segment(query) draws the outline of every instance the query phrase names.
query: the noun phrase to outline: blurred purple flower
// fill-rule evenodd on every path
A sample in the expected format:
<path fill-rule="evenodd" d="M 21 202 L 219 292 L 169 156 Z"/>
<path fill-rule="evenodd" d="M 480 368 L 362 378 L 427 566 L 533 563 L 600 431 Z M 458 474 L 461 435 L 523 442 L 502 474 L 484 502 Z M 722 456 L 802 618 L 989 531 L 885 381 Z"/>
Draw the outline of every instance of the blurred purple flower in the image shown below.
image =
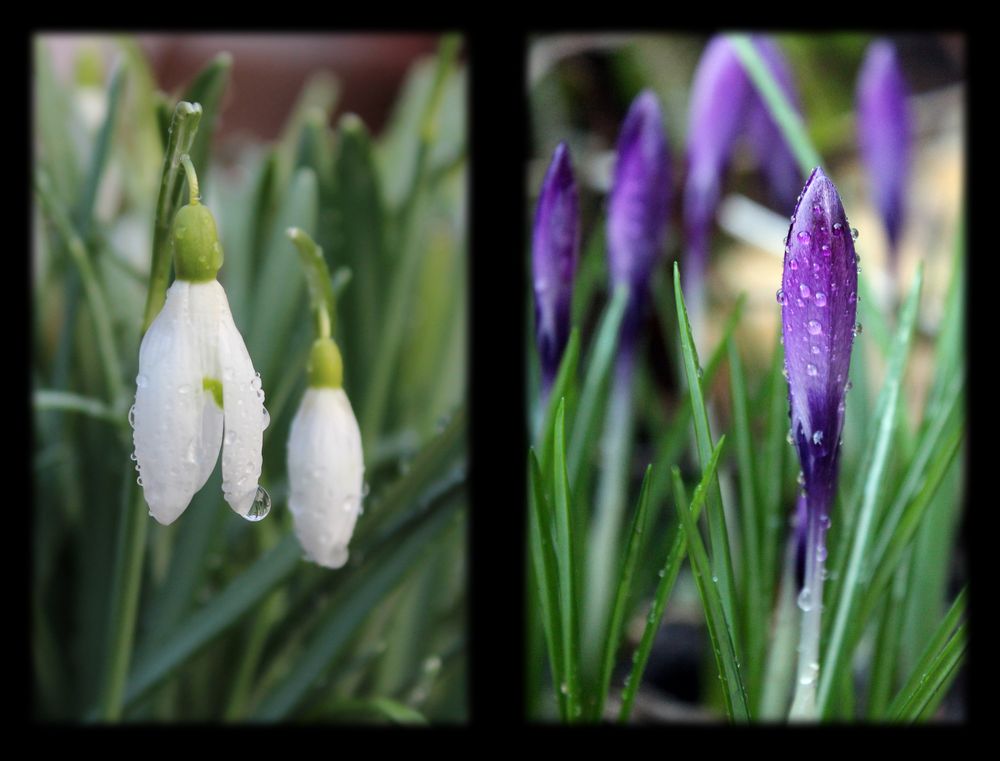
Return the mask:
<path fill-rule="evenodd" d="M 856 255 L 852 233 L 837 190 L 819 167 L 815 169 L 807 182 L 795 210 L 786 242 L 782 286 L 776 297 L 782 305 L 783 336 L 790 405 L 791 433 L 801 463 L 808 516 L 807 547 L 824 554 L 826 529 L 829 525 L 829 510 L 836 490 L 840 442 L 844 420 L 845 396 L 849 386 L 848 374 L 856 326 L 858 276 Z"/>
<path fill-rule="evenodd" d="M 747 137 L 777 202 L 783 206 L 792 204 L 802 183 L 797 163 L 761 97 L 750 81 L 729 40 L 721 35 L 710 39 L 700 60 L 694 77 L 689 115 L 687 160 L 688 170 L 684 192 L 684 223 L 687 251 L 684 269 L 684 290 L 693 325 L 699 323 L 703 300 L 702 287 L 707 262 L 709 237 L 720 195 L 722 179 L 737 140 L 742 134 Z M 766 37 L 755 35 L 751 40 L 794 107 L 799 108 L 799 99 L 790 70 L 777 45 Z"/>
<path fill-rule="evenodd" d="M 638 332 L 650 276 L 662 251 L 668 216 L 671 191 L 671 174 L 670 157 L 658 101 L 653 91 L 645 90 L 633 100 L 619 135 L 613 182 L 608 202 L 607 241 L 612 286 L 628 285 L 630 297 L 622 329 L 619 356 L 631 357 Z"/>
<path fill-rule="evenodd" d="M 547 393 L 556 376 L 570 332 L 572 288 L 579 255 L 579 221 L 577 191 L 568 148 L 561 142 L 555 150 L 543 183 L 536 210 L 533 234 L 532 265 L 535 300 L 536 340 L 541 366 L 543 396 Z"/>
<path fill-rule="evenodd" d="M 894 46 L 889 41 L 877 40 L 869 46 L 857 82 L 857 122 L 859 147 L 869 176 L 875 205 L 882 217 L 887 231 L 890 247 L 890 266 L 895 267 L 897 247 L 903 222 L 903 199 L 908 167 L 911 137 L 911 119 L 906 100 L 908 89 L 898 63 Z"/>

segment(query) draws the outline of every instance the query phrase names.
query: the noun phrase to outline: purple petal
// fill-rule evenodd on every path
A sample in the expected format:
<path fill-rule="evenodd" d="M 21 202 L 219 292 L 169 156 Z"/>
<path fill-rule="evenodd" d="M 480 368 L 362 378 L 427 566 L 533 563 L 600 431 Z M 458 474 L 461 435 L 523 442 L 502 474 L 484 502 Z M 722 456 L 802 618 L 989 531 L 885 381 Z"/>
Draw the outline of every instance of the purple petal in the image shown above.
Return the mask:
<path fill-rule="evenodd" d="M 911 134 L 911 119 L 906 100 L 908 89 L 898 64 L 894 47 L 889 41 L 876 41 L 869 46 L 858 80 L 857 93 L 857 110 L 858 139 L 863 161 L 869 174 L 874 202 L 886 225 L 893 262 L 903 222 L 903 197 L 907 176 Z"/>
<path fill-rule="evenodd" d="M 645 285 L 661 252 L 665 234 L 670 196 L 670 158 L 663 127 L 663 122 L 657 98 L 651 90 L 644 90 L 632 103 L 619 134 L 613 182 L 609 197 L 607 230 L 609 262 L 612 284 L 626 283 L 635 292 Z"/>
<path fill-rule="evenodd" d="M 840 439 L 843 425 L 849 366 L 855 333 L 858 283 L 856 254 L 851 230 L 836 187 L 817 167 L 808 180 L 796 207 L 786 244 L 781 292 L 785 367 L 788 374 L 791 426 L 804 477 L 809 510 L 826 517 L 835 490 Z"/>
<path fill-rule="evenodd" d="M 563 142 L 556 147 L 541 189 L 534 222 L 532 267 L 535 296 L 536 340 L 540 358 L 543 386 L 546 392 L 554 380 L 570 333 L 570 315 L 573 283 L 579 255 L 579 221 L 577 191 L 568 148 Z"/>

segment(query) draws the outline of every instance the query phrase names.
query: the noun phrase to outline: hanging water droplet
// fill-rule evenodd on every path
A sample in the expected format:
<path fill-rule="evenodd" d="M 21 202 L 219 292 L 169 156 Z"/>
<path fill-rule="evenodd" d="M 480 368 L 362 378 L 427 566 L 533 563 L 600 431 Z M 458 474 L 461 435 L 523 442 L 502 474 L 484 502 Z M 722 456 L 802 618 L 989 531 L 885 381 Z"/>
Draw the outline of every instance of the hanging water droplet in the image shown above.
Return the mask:
<path fill-rule="evenodd" d="M 786 442 L 791 445 L 794 445 L 794 441 L 793 434 L 791 429 L 789 429 L 786 436 Z"/>
<path fill-rule="evenodd" d="M 783 306 L 787 304 L 787 298 L 784 293 L 783 289 L 778 289 L 776 293 L 776 302 Z"/>
<path fill-rule="evenodd" d="M 813 603 L 811 590 L 808 586 L 804 586 L 799 593 L 797 600 L 797 604 L 800 609 L 807 612 L 811 610 Z"/>
<path fill-rule="evenodd" d="M 130 456 L 130 459 L 134 462 L 138 461 L 137 460 L 137 456 L 135 452 L 132 452 Z"/>
<path fill-rule="evenodd" d="M 856 241 L 857 240 L 859 236 L 859 232 L 857 228 L 852 227 L 850 233 L 851 231 L 851 234 L 852 240 Z"/>
<path fill-rule="evenodd" d="M 817 549 L 816 553 L 816 557 L 819 562 L 823 562 L 827 559 L 828 553 L 827 549 L 825 544 L 821 544 Z"/>
<path fill-rule="evenodd" d="M 262 430 L 265 430 L 269 427 L 271 419 L 267 408 L 262 406 L 262 414 L 263 418 L 262 423 Z"/>
<path fill-rule="evenodd" d="M 713 583 L 718 583 L 718 576 L 714 575 L 713 574 L 712 579 Z"/>
<path fill-rule="evenodd" d="M 809 298 L 811 294 L 811 290 L 810 290 L 809 286 L 804 283 L 802 283 L 799 288 L 801 296 L 804 298 Z"/>
<path fill-rule="evenodd" d="M 853 388 L 853 384 L 851 380 L 849 378 L 845 385 L 845 392 L 849 391 Z"/>
<path fill-rule="evenodd" d="M 822 207 L 818 204 L 814 204 L 812 208 L 813 215 L 818 218 L 823 216 L 823 212 Z"/>
<path fill-rule="evenodd" d="M 828 515 L 822 514 L 819 519 L 819 525 L 824 529 L 829 529 L 831 525 L 831 521 Z"/>
<path fill-rule="evenodd" d="M 244 518 L 249 521 L 256 522 L 265 518 L 270 513 L 272 502 L 270 495 L 262 486 L 258 486 L 256 495 L 253 503 Z"/>
<path fill-rule="evenodd" d="M 856 293 L 852 291 L 848 298 L 848 302 L 849 304 L 853 304 L 857 303 L 858 299 Z"/>
<path fill-rule="evenodd" d="M 853 335 L 856 337 L 863 333 L 863 326 L 859 321 L 854 327 L 853 331 Z"/>
<path fill-rule="evenodd" d="M 137 476 L 136 482 L 140 487 L 143 486 L 143 480 L 141 476 L 139 476 L 138 478 Z"/>
<path fill-rule="evenodd" d="M 260 374 L 261 373 L 257 372 L 254 378 L 251 379 L 251 386 L 256 390 L 260 390 L 262 385 L 261 380 Z"/>
<path fill-rule="evenodd" d="M 830 244 L 822 244 L 820 249 L 823 256 L 827 257 L 831 256 L 831 252 L 832 253 Z"/>
<path fill-rule="evenodd" d="M 800 231 L 797 235 L 797 239 L 800 243 L 804 244 L 808 244 L 811 240 L 811 234 L 807 231 Z"/>
<path fill-rule="evenodd" d="M 145 388 L 148 384 L 148 380 L 146 376 L 140 374 L 136 376 L 136 383 L 139 388 Z"/>
<path fill-rule="evenodd" d="M 803 471 L 799 471 L 797 478 L 797 482 L 800 486 L 804 486 L 805 484 L 805 479 Z"/>
<path fill-rule="evenodd" d="M 816 320 L 810 320 L 807 324 L 807 328 L 808 332 L 812 335 L 820 335 L 822 332 L 822 327 L 821 323 Z"/>
<path fill-rule="evenodd" d="M 369 495 L 370 491 L 370 486 L 368 482 L 364 481 L 362 486 L 361 497 L 365 498 Z"/>
<path fill-rule="evenodd" d="M 135 426 L 135 403 L 130 408 L 128 414 L 128 421 L 130 425 L 134 430 Z"/>
<path fill-rule="evenodd" d="M 814 303 L 819 307 L 823 307 L 827 304 L 827 300 L 826 295 L 822 292 L 817 292 L 814 297 Z"/>
<path fill-rule="evenodd" d="M 785 379 L 788 380 L 790 376 L 789 372 L 786 366 L 782 370 L 782 374 Z"/>
<path fill-rule="evenodd" d="M 817 376 L 818 372 L 817 368 L 814 364 L 810 363 L 806 365 L 806 371 L 808 376 L 813 377 Z"/>
<path fill-rule="evenodd" d="M 815 445 L 819 445 L 823 440 L 823 430 L 818 430 L 813 433 L 812 440 Z"/>
<path fill-rule="evenodd" d="M 793 271 L 799 270 L 798 269 L 798 264 L 796 259 L 793 258 L 789 260 L 789 268 Z"/>
<path fill-rule="evenodd" d="M 820 347 L 816 345 L 812 345 L 811 348 L 811 353 L 814 355 L 819 355 L 821 352 Z"/>
<path fill-rule="evenodd" d="M 659 578 L 663 578 L 665 575 L 665 569 L 661 568 L 658 572 L 658 576 Z"/>

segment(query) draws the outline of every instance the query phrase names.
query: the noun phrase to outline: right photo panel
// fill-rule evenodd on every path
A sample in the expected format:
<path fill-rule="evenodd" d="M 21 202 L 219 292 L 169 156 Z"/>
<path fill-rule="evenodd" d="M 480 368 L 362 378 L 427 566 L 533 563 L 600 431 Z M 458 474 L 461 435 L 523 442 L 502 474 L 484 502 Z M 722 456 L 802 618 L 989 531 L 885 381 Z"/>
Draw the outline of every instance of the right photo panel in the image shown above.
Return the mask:
<path fill-rule="evenodd" d="M 734 34 L 551 34 L 530 36 L 527 47 L 528 138 L 524 214 L 527 300 L 533 309 L 525 339 L 528 407 L 525 676 L 528 721 L 567 724 L 688 722 L 961 722 L 966 720 L 967 572 L 962 527 L 966 503 L 965 207 L 966 41 L 963 34 Z"/>

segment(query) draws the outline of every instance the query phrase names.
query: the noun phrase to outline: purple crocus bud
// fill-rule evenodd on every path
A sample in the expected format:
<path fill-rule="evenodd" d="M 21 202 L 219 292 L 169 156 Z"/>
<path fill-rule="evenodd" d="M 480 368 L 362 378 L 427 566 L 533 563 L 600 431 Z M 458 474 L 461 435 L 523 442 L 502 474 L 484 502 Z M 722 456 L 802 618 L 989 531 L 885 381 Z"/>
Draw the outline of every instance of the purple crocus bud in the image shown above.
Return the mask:
<path fill-rule="evenodd" d="M 856 326 L 858 275 L 853 236 L 837 190 L 820 168 L 815 168 L 807 182 L 795 210 L 786 243 L 782 287 L 777 296 L 782 306 L 783 335 L 790 404 L 791 433 L 801 464 L 808 517 L 807 547 L 825 556 L 825 533 L 829 523 L 829 511 L 836 488 L 840 441 L 844 420 L 845 396 L 849 386 L 848 374 Z M 810 583 L 810 563 L 806 560 L 806 584 Z"/>
<path fill-rule="evenodd" d="M 635 344 L 649 279 L 663 247 L 670 200 L 671 181 L 670 158 L 658 100 L 651 90 L 643 90 L 632 103 L 618 137 L 616 165 L 608 203 L 607 235 L 609 264 L 612 286 L 627 285 L 630 292 L 629 304 L 622 328 L 620 351 L 623 356 L 630 356 Z"/>
<path fill-rule="evenodd" d="M 879 40 L 869 46 L 858 80 L 857 91 L 857 117 L 858 139 L 863 161 L 869 174 L 875 206 L 883 218 L 890 244 L 890 266 L 895 267 L 897 246 L 903 221 L 903 197 L 907 174 L 911 134 L 911 121 L 906 100 L 908 89 L 898 63 L 894 46 L 889 41 Z"/>
<path fill-rule="evenodd" d="M 572 288 L 579 255 L 579 221 L 577 191 L 568 148 L 563 142 L 555 150 L 543 183 L 536 211 L 533 234 L 533 249 L 532 264 L 535 298 L 536 340 L 540 359 L 543 394 L 547 394 L 556 376 L 570 332 Z"/>
<path fill-rule="evenodd" d="M 772 195 L 781 208 L 786 208 L 794 203 L 802 184 L 802 178 L 798 164 L 791 150 L 759 93 L 754 89 L 747 129 L 749 143 L 766 178 Z M 777 44 L 770 37 L 754 36 L 753 43 L 788 100 L 797 112 L 801 112 L 800 98 L 788 63 Z"/>

